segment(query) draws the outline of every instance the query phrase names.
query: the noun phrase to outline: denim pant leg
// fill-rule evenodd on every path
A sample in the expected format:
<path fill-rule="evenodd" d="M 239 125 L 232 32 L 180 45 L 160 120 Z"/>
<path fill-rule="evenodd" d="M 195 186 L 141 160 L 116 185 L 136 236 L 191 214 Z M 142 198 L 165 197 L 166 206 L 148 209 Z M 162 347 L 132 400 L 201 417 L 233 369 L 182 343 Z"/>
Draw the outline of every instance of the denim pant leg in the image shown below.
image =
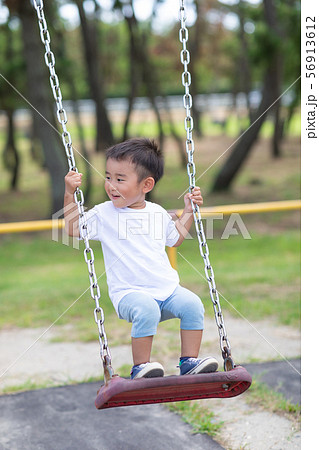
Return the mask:
<path fill-rule="evenodd" d="M 120 302 L 118 309 L 120 318 L 132 323 L 131 336 L 135 338 L 150 336 L 156 335 L 157 328 L 161 315 L 159 306 L 152 296 L 143 292 L 132 292 L 123 297 Z"/>
<path fill-rule="evenodd" d="M 180 328 L 186 330 L 204 330 L 204 307 L 200 298 L 191 291 L 181 286 L 178 286 L 171 296 L 163 302 L 157 301 L 161 309 L 161 321 L 167 320 L 171 318 L 178 318 L 181 320 L 180 324 Z"/>

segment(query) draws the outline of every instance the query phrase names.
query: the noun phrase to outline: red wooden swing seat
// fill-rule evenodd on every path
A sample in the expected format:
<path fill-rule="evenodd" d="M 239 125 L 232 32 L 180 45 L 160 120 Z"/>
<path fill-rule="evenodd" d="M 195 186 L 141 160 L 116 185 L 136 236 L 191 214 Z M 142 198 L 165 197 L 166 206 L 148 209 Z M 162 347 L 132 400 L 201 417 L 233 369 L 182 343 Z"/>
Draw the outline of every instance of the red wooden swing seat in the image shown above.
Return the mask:
<path fill-rule="evenodd" d="M 143 378 L 135 380 L 125 379 L 116 375 L 105 385 L 100 388 L 95 403 L 96 409 L 101 409 L 125 406 L 158 403 L 171 402 L 187 400 L 211 398 L 229 398 L 239 395 L 248 389 L 252 381 L 250 374 L 242 366 L 238 366 L 231 370 L 226 372 L 218 372 L 203 374 L 179 376 L 172 376 L 153 378 Z"/>

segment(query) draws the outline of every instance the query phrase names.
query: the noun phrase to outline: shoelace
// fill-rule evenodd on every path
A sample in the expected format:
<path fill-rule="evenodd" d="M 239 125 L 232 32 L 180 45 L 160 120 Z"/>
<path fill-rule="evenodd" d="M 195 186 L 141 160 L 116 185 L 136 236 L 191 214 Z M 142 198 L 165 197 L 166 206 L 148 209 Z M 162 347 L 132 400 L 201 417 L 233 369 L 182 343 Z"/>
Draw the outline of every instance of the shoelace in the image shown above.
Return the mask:
<path fill-rule="evenodd" d="M 175 367 L 180 368 L 181 366 L 184 362 L 188 362 L 193 363 L 191 362 L 195 362 L 198 360 L 195 358 L 189 357 L 183 361 L 180 361 L 178 365 L 178 366 Z"/>

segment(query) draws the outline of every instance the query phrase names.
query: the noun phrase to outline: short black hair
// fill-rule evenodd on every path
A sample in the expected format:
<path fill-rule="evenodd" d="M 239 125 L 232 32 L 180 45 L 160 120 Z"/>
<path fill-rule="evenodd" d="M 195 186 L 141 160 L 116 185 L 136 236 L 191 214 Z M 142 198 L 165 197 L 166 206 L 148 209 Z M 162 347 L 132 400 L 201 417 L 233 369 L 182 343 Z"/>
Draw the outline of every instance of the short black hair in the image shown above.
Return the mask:
<path fill-rule="evenodd" d="M 163 155 L 159 147 L 155 141 L 145 138 L 133 138 L 117 144 L 107 149 L 106 154 L 106 160 L 113 159 L 118 161 L 125 160 L 131 161 L 135 166 L 139 182 L 150 176 L 154 178 L 156 184 L 163 175 L 164 167 Z"/>

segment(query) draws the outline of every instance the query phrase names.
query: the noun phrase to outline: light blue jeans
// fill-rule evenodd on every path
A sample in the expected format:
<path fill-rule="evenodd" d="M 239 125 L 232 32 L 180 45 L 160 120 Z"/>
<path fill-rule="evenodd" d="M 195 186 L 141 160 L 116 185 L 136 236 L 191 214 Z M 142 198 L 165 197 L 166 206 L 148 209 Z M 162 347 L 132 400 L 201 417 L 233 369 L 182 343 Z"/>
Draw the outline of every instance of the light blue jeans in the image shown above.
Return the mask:
<path fill-rule="evenodd" d="M 173 318 L 180 318 L 180 328 L 186 330 L 202 330 L 204 327 L 204 308 L 200 298 L 197 295 L 185 288 L 178 286 L 169 298 L 163 301 L 156 300 L 150 294 L 143 292 L 136 292 L 130 293 L 123 297 L 119 304 L 119 317 L 132 323 L 131 336 L 135 338 L 150 336 L 155 336 L 159 322 Z"/>

